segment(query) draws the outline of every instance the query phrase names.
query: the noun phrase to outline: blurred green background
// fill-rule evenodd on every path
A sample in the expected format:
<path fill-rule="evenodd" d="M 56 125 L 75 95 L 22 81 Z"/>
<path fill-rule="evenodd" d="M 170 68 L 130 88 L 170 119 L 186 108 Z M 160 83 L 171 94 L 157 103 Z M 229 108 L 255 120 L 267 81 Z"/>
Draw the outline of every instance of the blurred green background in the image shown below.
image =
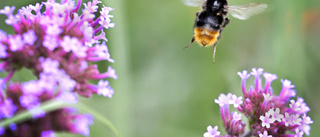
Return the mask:
<path fill-rule="evenodd" d="M 267 3 L 269 7 L 266 12 L 245 21 L 239 20 L 229 16 L 231 20 L 230 24 L 224 29 L 222 36 L 217 47 L 216 58 L 216 63 L 212 63 L 212 47 L 204 48 L 195 43 L 188 49 L 181 49 L 191 41 L 195 14 L 200 8 L 185 6 L 181 0 L 104 0 L 104 4 L 116 9 L 110 13 L 115 17 L 111 20 L 117 25 L 107 31 L 108 45 L 111 51 L 111 56 L 116 62 L 112 64 L 100 63 L 101 71 L 105 71 L 108 65 L 112 65 L 116 70 L 119 77 L 117 80 L 110 80 L 115 91 L 114 97 L 110 99 L 100 96 L 94 96 L 89 99 L 80 100 L 111 120 L 124 137 L 201 137 L 206 130 L 207 125 L 218 125 L 220 131 L 224 134 L 219 112 L 219 106 L 213 102 L 221 93 L 231 92 L 237 95 L 241 95 L 240 79 L 236 73 L 243 70 L 251 71 L 252 67 L 263 68 L 267 72 L 277 74 L 278 79 L 271 85 L 277 95 L 281 88 L 280 79 L 289 79 L 296 86 L 297 96 L 303 97 L 311 110 L 308 114 L 314 122 L 311 126 L 311 137 L 319 136 L 320 105 L 320 72 L 320 0 L 229 0 L 229 5 L 235 5 L 253 2 L 260 2 Z M 94 124 L 91 128 L 91 137 L 115 137 L 114 133 L 96 119 Z M 13 0 L 9 1 L 1 0 L 0 5 L 1 10 L 5 5 L 20 7 L 42 1 L 38 0 Z M 12 29 L 4 23 L 5 16 L 0 14 L 0 29 L 13 33 Z M 29 76 L 22 72 L 15 75 L 14 80 L 26 80 Z M 60 136 L 75 136 L 68 134 L 60 134 Z M 246 85 L 252 84 L 252 78 Z"/>

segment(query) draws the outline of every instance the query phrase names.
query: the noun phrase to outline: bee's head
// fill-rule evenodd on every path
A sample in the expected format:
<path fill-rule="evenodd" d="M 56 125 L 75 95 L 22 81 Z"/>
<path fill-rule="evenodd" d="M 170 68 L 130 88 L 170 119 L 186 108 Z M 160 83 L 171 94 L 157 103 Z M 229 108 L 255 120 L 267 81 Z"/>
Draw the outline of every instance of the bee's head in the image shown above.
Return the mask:
<path fill-rule="evenodd" d="M 227 1 L 225 0 L 207 0 L 205 4 L 203 5 L 203 9 L 209 11 L 213 13 L 220 12 L 224 7 L 224 5 L 227 5 Z"/>

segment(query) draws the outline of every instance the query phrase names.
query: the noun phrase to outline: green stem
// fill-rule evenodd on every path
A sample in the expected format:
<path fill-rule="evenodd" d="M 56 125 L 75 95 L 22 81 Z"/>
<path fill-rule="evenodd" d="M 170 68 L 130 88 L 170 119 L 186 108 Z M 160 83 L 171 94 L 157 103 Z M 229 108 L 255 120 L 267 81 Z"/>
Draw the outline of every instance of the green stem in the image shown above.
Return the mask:
<path fill-rule="evenodd" d="M 0 122 L 0 127 L 6 127 L 10 125 L 12 123 L 19 123 L 27 120 L 31 118 L 32 118 L 32 112 L 27 110 L 18 114 L 11 118 L 7 119 L 4 120 Z M 63 102 L 55 100 L 51 100 L 42 104 L 39 108 L 39 109 L 44 111 L 46 112 L 50 112 L 57 109 L 62 108 L 66 106 L 67 106 L 67 104 Z"/>
<path fill-rule="evenodd" d="M 79 108 L 81 110 L 85 112 L 90 112 L 95 118 L 96 119 L 101 122 L 107 127 L 111 129 L 117 136 L 117 137 L 121 137 L 121 135 L 115 127 L 110 121 L 110 120 L 104 117 L 94 110 L 79 102 L 76 104 L 70 104 L 60 101 L 54 99 L 43 103 L 39 108 L 39 109 L 44 111 L 48 113 L 49 112 L 62 108 L 67 107 L 67 106 Z M 20 123 L 29 119 L 32 118 L 32 111 L 27 110 L 18 114 L 11 118 L 7 119 L 4 120 L 0 122 L 0 127 L 6 127 L 13 123 Z"/>

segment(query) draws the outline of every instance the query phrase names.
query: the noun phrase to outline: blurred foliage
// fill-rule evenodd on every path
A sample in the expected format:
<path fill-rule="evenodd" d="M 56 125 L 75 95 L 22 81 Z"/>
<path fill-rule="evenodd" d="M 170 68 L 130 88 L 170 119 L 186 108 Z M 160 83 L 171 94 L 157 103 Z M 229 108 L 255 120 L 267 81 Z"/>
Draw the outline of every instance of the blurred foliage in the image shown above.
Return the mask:
<path fill-rule="evenodd" d="M 246 70 L 250 71 L 254 67 L 261 67 L 267 72 L 277 74 L 278 79 L 271 84 L 276 94 L 280 92 L 281 86 L 280 79 L 289 79 L 296 86 L 297 96 L 303 97 L 311 109 L 308 114 L 314 122 L 311 126 L 311 136 L 319 136 L 320 134 L 317 130 L 320 126 L 320 117 L 316 116 L 320 113 L 319 103 L 320 77 L 320 46 L 320 1 L 314 0 L 303 1 L 299 0 L 229 0 L 230 5 L 243 4 L 253 2 L 261 2 L 269 4 L 268 11 L 244 21 L 230 17 L 231 21 L 224 31 L 217 47 L 216 63 L 212 63 L 212 47 L 206 48 L 201 47 L 194 43 L 190 48 L 182 50 L 184 46 L 188 45 L 192 37 L 192 32 L 195 14 L 200 8 L 187 7 L 179 0 L 104 0 L 106 5 L 116 9 L 110 13 L 115 16 L 112 21 L 116 23 L 116 27 L 107 30 L 108 45 L 116 62 L 111 65 L 116 68 L 119 78 L 111 81 L 115 90 L 114 98 L 110 99 L 99 96 L 80 100 L 113 121 L 124 137 L 191 137 L 202 136 L 208 125 L 218 125 L 220 131 L 224 133 L 220 117 L 218 105 L 213 102 L 219 94 L 231 92 L 237 95 L 241 95 L 240 78 L 235 74 L 239 71 Z M 91 129 L 91 137 L 110 136 L 115 136 L 112 132 L 96 120 Z M 0 0 L 0 8 L 9 5 L 19 7 L 40 2 L 35 0 L 24 1 L 18 0 L 5 1 Z M 11 32 L 13 28 L 8 28 L 4 22 L 5 16 L 0 14 L 0 29 Z M 25 79 L 24 73 L 15 74 L 15 79 Z M 108 65 L 101 61 L 100 65 L 101 71 L 105 71 Z M 61 134 L 61 136 L 72 136 L 70 135 Z M 247 86 L 252 83 L 247 82 Z"/>

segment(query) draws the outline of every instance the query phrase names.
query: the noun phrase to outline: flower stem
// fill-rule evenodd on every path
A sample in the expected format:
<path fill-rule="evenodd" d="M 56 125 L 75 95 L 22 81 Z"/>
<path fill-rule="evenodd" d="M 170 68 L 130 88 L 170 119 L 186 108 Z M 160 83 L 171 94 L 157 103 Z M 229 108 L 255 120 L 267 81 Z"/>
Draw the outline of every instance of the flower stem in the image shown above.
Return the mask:
<path fill-rule="evenodd" d="M 54 99 L 43 103 L 39 108 L 40 109 L 46 112 L 50 112 L 55 110 L 69 106 L 78 108 L 79 109 L 86 112 L 90 112 L 97 120 L 102 122 L 105 126 L 111 129 L 117 136 L 117 137 L 121 137 L 121 135 L 115 127 L 110 121 L 110 120 L 104 117 L 94 110 L 79 102 L 76 104 L 70 104 L 60 101 Z M 11 118 L 7 119 L 4 120 L 0 122 L 0 127 L 6 127 L 13 123 L 19 123 L 27 120 L 31 118 L 32 118 L 32 112 L 27 110 L 18 114 Z"/>
<path fill-rule="evenodd" d="M 32 112 L 27 110 L 18 114 L 11 118 L 7 119 L 4 120 L 0 122 L 0 127 L 6 127 L 12 123 L 19 123 L 27 120 L 31 118 L 32 118 Z M 52 100 L 45 102 L 38 108 L 46 112 L 51 112 L 49 111 L 57 110 L 57 109 L 65 107 L 67 104 L 63 102 L 55 100 Z"/>
<path fill-rule="evenodd" d="M 9 81 L 12 77 L 15 71 L 15 69 L 13 69 L 8 75 L 6 78 L 4 78 L 1 84 L 4 84 Z"/>

